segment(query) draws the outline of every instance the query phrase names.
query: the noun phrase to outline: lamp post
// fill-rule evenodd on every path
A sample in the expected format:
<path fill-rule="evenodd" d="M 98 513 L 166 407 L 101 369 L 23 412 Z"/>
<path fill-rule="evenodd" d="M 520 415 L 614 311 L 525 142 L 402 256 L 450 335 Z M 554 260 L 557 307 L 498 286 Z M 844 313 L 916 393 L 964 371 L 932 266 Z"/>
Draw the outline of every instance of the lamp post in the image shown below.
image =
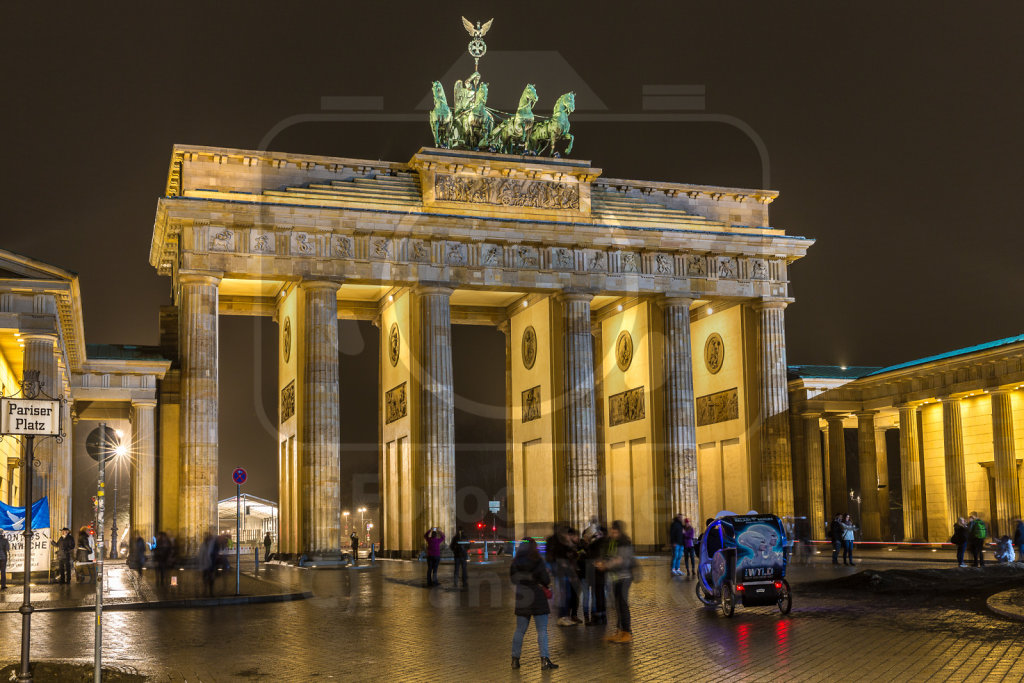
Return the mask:
<path fill-rule="evenodd" d="M 349 519 L 350 512 L 346 510 L 342 512 L 345 522 L 345 535 L 346 537 L 350 534 Z"/>
<path fill-rule="evenodd" d="M 117 519 L 118 486 L 119 476 L 119 465 L 122 457 L 126 452 L 126 448 L 121 442 L 123 435 L 123 431 L 119 429 L 115 431 L 116 439 L 111 448 L 112 454 L 112 463 L 114 467 L 113 501 L 112 538 L 109 559 L 118 559 L 119 555 L 119 547 Z"/>
<path fill-rule="evenodd" d="M 370 538 L 371 530 L 374 526 L 372 522 L 366 524 L 366 541 L 369 546 L 370 543 Z"/>
<path fill-rule="evenodd" d="M 860 506 L 861 502 L 861 496 L 855 494 L 855 492 L 852 488 L 849 492 L 849 495 L 851 502 L 855 502 L 857 506 L 857 522 L 858 528 L 862 521 L 860 516 L 861 512 Z"/>
<path fill-rule="evenodd" d="M 364 518 L 367 508 L 365 506 L 358 508 L 357 512 L 359 512 L 361 516 L 361 520 L 360 527 L 361 525 L 361 530 L 365 531 L 366 527 Z"/>

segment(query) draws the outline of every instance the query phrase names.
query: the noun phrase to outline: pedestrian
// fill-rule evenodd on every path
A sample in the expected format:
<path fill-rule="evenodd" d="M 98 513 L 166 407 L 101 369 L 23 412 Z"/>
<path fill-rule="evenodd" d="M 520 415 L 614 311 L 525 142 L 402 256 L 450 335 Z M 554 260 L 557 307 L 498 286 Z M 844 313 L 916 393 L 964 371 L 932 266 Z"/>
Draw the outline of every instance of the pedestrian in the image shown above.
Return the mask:
<path fill-rule="evenodd" d="M 671 574 L 677 576 L 683 573 L 680 569 L 680 566 L 684 551 L 683 528 L 683 517 L 681 513 L 677 513 L 673 518 L 669 528 L 669 539 L 673 549 L 673 553 L 671 567 Z"/>
<path fill-rule="evenodd" d="M 350 534 L 350 541 L 352 558 L 352 562 L 354 566 L 358 566 L 358 552 L 360 541 L 359 537 L 355 531 Z"/>
<path fill-rule="evenodd" d="M 468 563 L 468 541 L 466 541 L 464 532 L 460 529 L 456 533 L 450 545 L 454 560 L 454 570 L 453 585 L 459 586 L 459 578 L 461 572 L 462 586 L 463 589 L 468 588 L 468 577 L 467 573 Z"/>
<path fill-rule="evenodd" d="M 691 577 L 695 575 L 696 565 L 696 558 L 694 544 L 694 528 L 688 518 L 684 518 L 683 523 L 683 542 L 684 562 L 687 576 Z"/>
<path fill-rule="evenodd" d="M 427 551 L 426 555 L 427 563 L 427 587 L 440 585 L 437 577 L 437 573 L 440 562 L 441 555 L 441 551 L 445 538 L 444 534 L 435 526 L 425 533 L 424 537 L 427 543 Z"/>
<path fill-rule="evenodd" d="M 578 549 L 574 540 L 576 533 L 574 529 L 562 526 L 548 544 L 547 552 L 549 563 L 553 563 L 557 593 L 558 609 L 559 617 L 557 623 L 561 626 L 575 626 L 583 621 L 578 618 L 579 596 L 579 581 L 577 571 Z"/>
<path fill-rule="evenodd" d="M 58 584 L 70 584 L 71 580 L 71 563 L 75 548 L 75 541 L 70 534 L 70 529 L 65 527 L 61 529 L 60 536 L 56 542 L 51 540 L 51 544 L 56 548 L 56 557 L 58 564 Z"/>
<path fill-rule="evenodd" d="M 996 544 L 995 559 L 1000 564 L 1006 564 L 1015 562 L 1015 553 L 1013 544 L 1011 539 L 1008 535 L 1004 535 L 997 540 Z"/>
<path fill-rule="evenodd" d="M 582 535 L 581 556 L 584 568 L 584 575 L 581 582 L 582 586 L 584 619 L 586 626 L 607 624 L 606 607 L 606 573 L 596 566 L 604 556 L 604 550 L 607 540 L 607 533 L 595 515 Z"/>
<path fill-rule="evenodd" d="M 141 577 L 146 560 L 146 542 L 138 535 L 133 543 L 130 555 L 130 565 L 138 574 Z"/>
<path fill-rule="evenodd" d="M 161 586 L 165 585 L 167 568 L 168 569 L 171 563 L 172 547 L 170 539 L 165 532 L 161 531 L 157 533 L 153 556 L 154 562 L 156 566 L 158 574 L 158 584 Z"/>
<path fill-rule="evenodd" d="M 263 538 L 263 543 L 265 550 L 264 562 L 269 562 L 271 555 L 272 539 L 271 535 L 268 531 Z"/>
<path fill-rule="evenodd" d="M 214 594 L 214 585 L 219 562 L 220 563 L 219 540 L 211 534 L 207 534 L 201 545 L 198 560 L 203 585 L 207 594 L 211 596 Z"/>
<path fill-rule="evenodd" d="M 828 536 L 833 546 L 832 561 L 832 565 L 839 566 L 839 554 L 842 543 L 842 535 L 843 531 L 841 522 L 842 514 L 835 514 L 829 525 L 828 532 Z"/>
<path fill-rule="evenodd" d="M 542 670 L 559 668 L 550 659 L 547 628 L 550 611 L 549 599 L 551 598 L 551 576 L 539 552 L 536 541 L 528 538 L 522 540 L 518 547 L 510 568 L 510 575 L 515 591 L 515 605 L 516 627 L 512 641 L 511 668 L 519 670 L 523 641 L 532 617 L 535 626 Z"/>
<path fill-rule="evenodd" d="M 82 570 L 80 575 L 76 575 L 79 583 L 85 580 L 82 575 L 87 576 L 89 582 L 95 583 L 96 579 L 96 569 L 93 563 L 94 559 L 94 540 L 90 530 L 83 526 L 80 530 L 77 541 L 76 548 L 76 570 Z"/>
<path fill-rule="evenodd" d="M 1024 520 L 1018 518 L 1016 521 L 1013 541 L 1023 562 L 1024 560 Z"/>
<path fill-rule="evenodd" d="M 6 567 L 8 558 L 10 551 L 10 544 L 5 534 L 0 530 L 0 590 L 5 590 L 7 586 L 6 580 L 7 571 Z"/>
<path fill-rule="evenodd" d="M 857 528 L 853 523 L 850 514 L 845 514 L 841 522 L 842 531 L 843 565 L 854 566 L 853 557 L 852 557 L 854 541 Z"/>
<path fill-rule="evenodd" d="M 985 567 L 984 549 L 985 541 L 987 537 L 987 528 L 984 522 L 977 513 L 972 513 L 969 520 L 968 534 L 969 538 L 969 546 L 971 551 L 974 567 Z"/>
<path fill-rule="evenodd" d="M 958 567 L 965 567 L 964 557 L 968 544 L 969 539 L 967 522 L 960 516 L 954 526 L 950 541 L 955 547 Z"/>
<path fill-rule="evenodd" d="M 632 581 L 635 562 L 632 543 L 628 536 L 624 522 L 617 520 L 612 523 L 609 540 L 606 550 L 606 557 L 601 564 L 601 568 L 610 573 L 617 615 L 617 633 L 606 637 L 606 641 L 617 643 L 627 643 L 632 641 L 631 624 L 631 617 L 628 598 L 629 591 Z"/>

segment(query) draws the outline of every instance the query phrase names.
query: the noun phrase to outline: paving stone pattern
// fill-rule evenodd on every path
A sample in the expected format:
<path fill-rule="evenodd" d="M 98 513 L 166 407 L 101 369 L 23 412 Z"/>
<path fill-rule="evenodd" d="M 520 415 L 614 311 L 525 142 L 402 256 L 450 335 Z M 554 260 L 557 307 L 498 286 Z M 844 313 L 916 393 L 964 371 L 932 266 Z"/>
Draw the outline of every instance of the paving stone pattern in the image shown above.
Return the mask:
<path fill-rule="evenodd" d="M 443 587 L 429 590 L 422 587 L 423 564 L 384 561 L 369 569 L 324 571 L 271 569 L 274 580 L 313 590 L 315 598 L 291 603 L 111 613 L 105 616 L 107 662 L 133 667 L 162 681 L 466 680 L 671 680 L 732 681 L 1022 680 L 1022 625 L 987 613 L 983 600 L 955 602 L 950 606 L 884 598 L 859 600 L 801 594 L 799 583 L 854 571 L 818 565 L 791 569 L 795 590 L 793 613 L 785 618 L 772 608 L 738 608 L 732 620 L 698 605 L 692 581 L 670 578 L 661 558 L 644 561 L 644 579 L 632 590 L 634 641 L 631 645 L 604 644 L 602 628 L 550 626 L 552 657 L 562 667 L 553 673 L 541 673 L 532 626 L 525 643 L 522 669 L 516 674 L 508 669 L 513 620 L 506 564 L 471 567 L 471 589 L 464 593 L 451 588 L 451 565 L 442 565 Z M 92 657 L 92 615 L 68 611 L 35 615 L 33 654 L 36 659 L 70 658 L 85 661 Z M 14 661 L 18 654 L 19 616 L 5 613 L 0 616 L 0 661 Z"/>

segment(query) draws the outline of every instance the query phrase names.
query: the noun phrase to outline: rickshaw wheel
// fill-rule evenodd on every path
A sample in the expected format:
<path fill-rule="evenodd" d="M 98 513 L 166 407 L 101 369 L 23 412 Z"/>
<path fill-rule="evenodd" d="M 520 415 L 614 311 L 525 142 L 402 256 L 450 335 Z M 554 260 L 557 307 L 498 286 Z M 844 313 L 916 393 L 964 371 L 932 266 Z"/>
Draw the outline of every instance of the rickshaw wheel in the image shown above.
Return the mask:
<path fill-rule="evenodd" d="M 782 587 L 778 594 L 777 603 L 781 613 L 785 615 L 790 613 L 792 605 L 792 594 L 787 580 L 782 579 Z"/>
<path fill-rule="evenodd" d="M 723 613 L 727 618 L 733 616 L 735 609 L 735 594 L 733 586 L 730 582 L 723 582 L 721 590 L 721 605 Z"/>
<path fill-rule="evenodd" d="M 705 607 L 713 607 L 714 605 L 713 597 L 706 590 L 699 576 L 695 584 L 695 591 L 697 597 Z"/>

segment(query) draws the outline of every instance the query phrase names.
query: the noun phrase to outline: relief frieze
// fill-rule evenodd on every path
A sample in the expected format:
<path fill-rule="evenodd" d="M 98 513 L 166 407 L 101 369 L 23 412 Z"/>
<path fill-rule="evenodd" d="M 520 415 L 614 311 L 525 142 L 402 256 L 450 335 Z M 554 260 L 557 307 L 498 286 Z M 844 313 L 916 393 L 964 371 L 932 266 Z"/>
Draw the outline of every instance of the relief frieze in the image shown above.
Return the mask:
<path fill-rule="evenodd" d="M 696 402 L 696 409 L 697 427 L 706 426 L 732 420 L 739 418 L 738 391 L 736 387 L 725 391 L 697 397 Z"/>
<path fill-rule="evenodd" d="M 295 415 L 295 383 L 293 379 L 281 391 L 280 421 L 282 424 Z"/>
<path fill-rule="evenodd" d="M 540 386 L 538 385 L 522 392 L 522 422 L 525 423 L 541 418 L 541 405 Z"/>
<path fill-rule="evenodd" d="M 536 180 L 494 177 L 453 175 L 437 173 L 434 179 L 434 200 L 439 201 L 562 210 L 578 210 L 580 206 L 579 188 L 577 184 Z"/>
<path fill-rule="evenodd" d="M 402 383 L 387 391 L 385 397 L 385 423 L 389 424 L 406 416 L 407 412 L 406 382 Z"/>
<path fill-rule="evenodd" d="M 644 387 L 640 387 L 609 396 L 608 400 L 609 404 L 609 425 L 614 426 L 645 419 Z"/>

